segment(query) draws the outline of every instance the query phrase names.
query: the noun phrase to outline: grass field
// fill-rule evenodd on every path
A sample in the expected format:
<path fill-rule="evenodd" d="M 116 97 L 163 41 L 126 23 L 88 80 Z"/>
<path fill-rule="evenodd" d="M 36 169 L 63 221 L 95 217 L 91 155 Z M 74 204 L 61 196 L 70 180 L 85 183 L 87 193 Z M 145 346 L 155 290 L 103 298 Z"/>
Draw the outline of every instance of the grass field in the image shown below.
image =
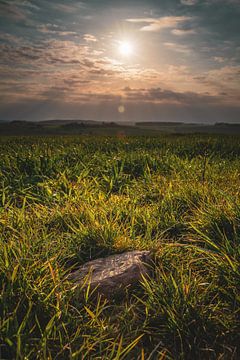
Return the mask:
<path fill-rule="evenodd" d="M 20 137 L 0 137 L 0 359 L 7 359 L 183 359 L 239 359 L 240 351 L 240 138 L 227 136 L 187 135 L 163 135 L 158 137 Z M 89 260 L 130 249 L 152 249 L 155 253 L 155 276 L 151 279 L 143 279 L 142 286 L 134 291 L 129 291 L 124 298 L 107 301 L 101 298 L 97 300 L 86 291 L 75 289 L 65 280 L 67 272 Z"/>

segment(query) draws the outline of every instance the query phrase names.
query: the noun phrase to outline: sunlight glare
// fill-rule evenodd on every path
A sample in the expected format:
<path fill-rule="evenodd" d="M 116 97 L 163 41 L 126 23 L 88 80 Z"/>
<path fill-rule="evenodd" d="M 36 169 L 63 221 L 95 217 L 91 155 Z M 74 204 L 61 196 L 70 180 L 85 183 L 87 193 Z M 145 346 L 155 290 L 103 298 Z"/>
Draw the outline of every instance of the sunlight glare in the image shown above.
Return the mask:
<path fill-rule="evenodd" d="M 131 43 L 128 41 L 121 41 L 119 46 L 119 50 L 120 54 L 124 56 L 128 56 L 132 54 L 133 52 L 133 47 L 132 43 Z"/>

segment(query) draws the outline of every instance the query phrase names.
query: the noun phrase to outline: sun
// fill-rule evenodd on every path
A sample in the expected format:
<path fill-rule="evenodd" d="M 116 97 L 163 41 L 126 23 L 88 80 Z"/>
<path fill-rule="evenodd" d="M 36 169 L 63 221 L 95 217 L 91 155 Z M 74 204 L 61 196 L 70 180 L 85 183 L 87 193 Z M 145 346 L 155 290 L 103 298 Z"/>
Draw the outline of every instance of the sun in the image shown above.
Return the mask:
<path fill-rule="evenodd" d="M 119 44 L 119 50 L 120 54 L 124 56 L 128 56 L 132 54 L 133 54 L 134 47 L 132 43 L 129 41 L 121 41 Z"/>

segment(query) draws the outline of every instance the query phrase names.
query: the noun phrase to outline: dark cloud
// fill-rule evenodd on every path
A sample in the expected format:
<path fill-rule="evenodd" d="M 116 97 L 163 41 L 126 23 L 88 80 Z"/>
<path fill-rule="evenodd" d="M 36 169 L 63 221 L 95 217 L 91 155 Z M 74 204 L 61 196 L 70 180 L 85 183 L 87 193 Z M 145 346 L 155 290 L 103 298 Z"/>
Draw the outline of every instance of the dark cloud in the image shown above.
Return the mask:
<path fill-rule="evenodd" d="M 26 44 L 21 45 L 17 44 L 0 44 L 0 55 L 2 63 L 11 64 L 9 63 L 18 64 L 24 64 L 35 65 L 31 62 L 37 61 L 42 68 L 46 64 L 80 64 L 85 62 L 84 58 L 88 53 L 88 48 L 84 45 L 78 45 L 71 41 L 49 40 L 36 44 Z"/>
<path fill-rule="evenodd" d="M 27 19 L 27 15 L 25 11 L 21 8 L 19 7 L 15 4 L 11 2 L 3 1 L 1 1 L 0 4 L 0 16 L 3 17 L 7 18 L 14 21 L 20 21 L 25 20 Z"/>
<path fill-rule="evenodd" d="M 126 96 L 126 100 L 130 101 L 141 102 L 163 102 L 183 104 L 188 105 L 203 104 L 207 104 L 219 102 L 220 98 L 216 96 L 212 96 L 208 94 L 200 94 L 193 92 L 182 92 L 182 93 L 170 90 L 165 90 L 160 88 L 140 89 L 132 89 L 128 87 L 123 89 Z"/>
<path fill-rule="evenodd" d="M 195 104 L 191 106 L 175 104 L 165 104 L 142 102 L 136 104 L 135 102 L 124 103 L 125 111 L 123 114 L 119 114 L 118 107 L 122 103 L 122 99 L 109 96 L 108 98 L 101 97 L 102 101 L 96 102 L 66 102 L 61 99 L 55 98 L 40 101 L 35 99 L 27 102 L 20 102 L 12 104 L 0 104 L 0 111 L 3 119 L 14 119 L 18 114 L 18 119 L 39 120 L 52 118 L 93 119 L 103 121 L 119 121 L 123 120 L 140 121 L 175 121 L 192 122 L 211 123 L 225 121 L 238 122 L 240 117 L 240 106 L 226 106 L 215 104 L 203 105 L 205 104 Z"/>

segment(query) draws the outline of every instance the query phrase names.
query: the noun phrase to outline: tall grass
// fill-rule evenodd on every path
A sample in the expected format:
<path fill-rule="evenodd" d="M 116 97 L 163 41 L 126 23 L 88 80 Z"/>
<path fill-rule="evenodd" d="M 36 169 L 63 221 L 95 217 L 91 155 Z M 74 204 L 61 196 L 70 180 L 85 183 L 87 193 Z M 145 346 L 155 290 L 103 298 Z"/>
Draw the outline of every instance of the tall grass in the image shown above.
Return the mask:
<path fill-rule="evenodd" d="M 239 138 L 195 135 L 187 136 L 165 136 L 159 137 L 108 138 L 104 137 L 52 137 L 0 138 L 0 359 L 238 359 L 240 355 L 240 268 L 239 264 L 240 252 L 240 151 Z M 130 249 L 153 249 L 155 254 L 154 269 L 152 278 L 144 278 L 139 289 L 128 291 L 122 299 L 107 300 L 93 296 L 89 291 L 73 287 L 66 279 L 66 273 L 89 260 Z"/>

